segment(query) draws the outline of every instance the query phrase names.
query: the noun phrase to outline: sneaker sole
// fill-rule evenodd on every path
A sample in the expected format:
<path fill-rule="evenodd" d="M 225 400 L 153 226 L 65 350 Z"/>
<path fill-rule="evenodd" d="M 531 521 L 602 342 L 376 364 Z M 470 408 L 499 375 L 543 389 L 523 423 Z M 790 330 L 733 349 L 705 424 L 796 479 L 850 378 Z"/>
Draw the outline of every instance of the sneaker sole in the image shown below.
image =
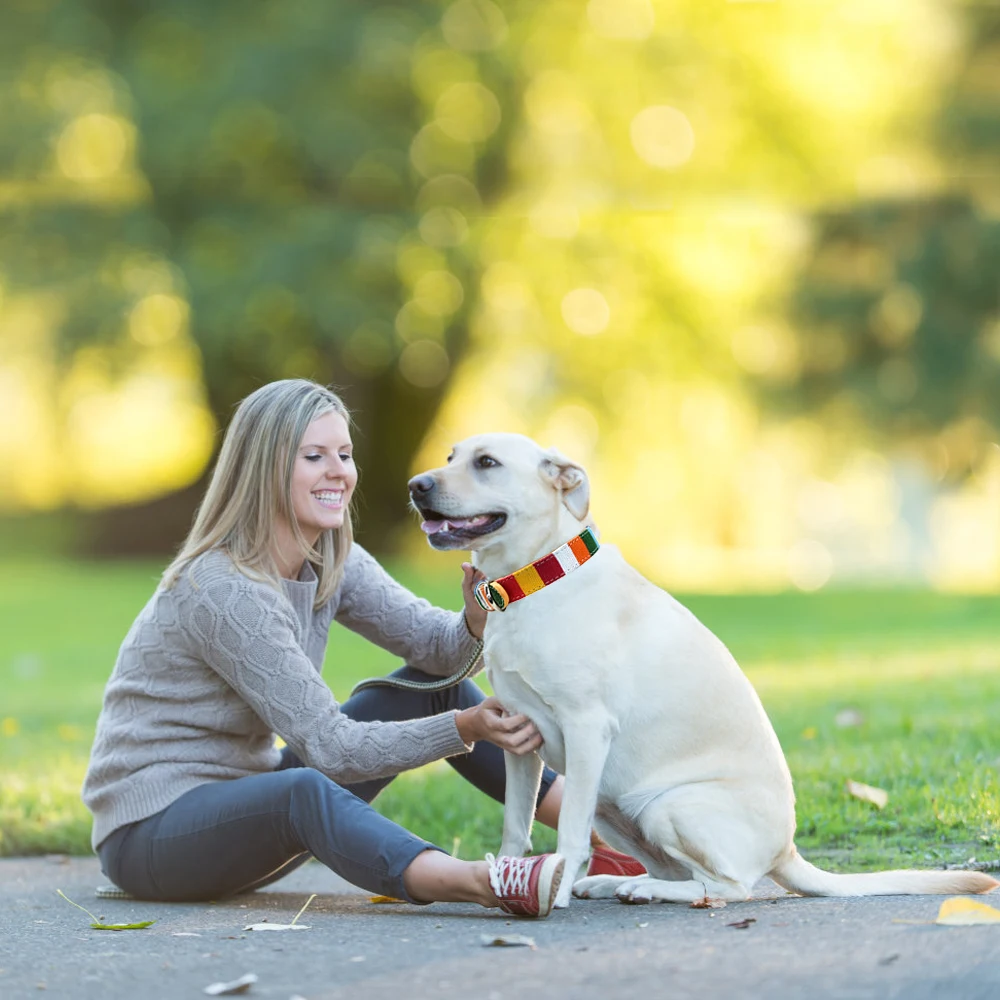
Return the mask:
<path fill-rule="evenodd" d="M 539 875 L 538 888 L 539 911 L 537 917 L 542 918 L 547 917 L 551 911 L 563 877 L 565 866 L 565 858 L 557 854 L 552 854 L 545 861 Z"/>

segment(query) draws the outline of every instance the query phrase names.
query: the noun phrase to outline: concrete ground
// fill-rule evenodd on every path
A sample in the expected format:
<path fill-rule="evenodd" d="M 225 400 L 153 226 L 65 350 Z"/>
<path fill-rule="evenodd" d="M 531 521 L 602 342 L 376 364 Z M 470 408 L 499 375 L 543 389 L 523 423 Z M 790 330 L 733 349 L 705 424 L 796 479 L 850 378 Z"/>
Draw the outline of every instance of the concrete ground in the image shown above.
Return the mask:
<path fill-rule="evenodd" d="M 160 904 L 95 898 L 94 887 L 107 883 L 93 859 L 36 858 L 0 860 L 0 999 L 51 997 L 79 1000 L 173 1000 L 204 997 L 204 986 L 253 973 L 259 978 L 246 995 L 279 1000 L 478 998 L 485 1000 L 642 997 L 882 1000 L 997 1000 L 1000 996 L 1000 926 L 945 927 L 932 925 L 941 897 L 885 897 L 856 900 L 789 898 L 769 882 L 760 884 L 755 900 L 711 911 L 674 905 L 626 906 L 610 901 L 580 901 L 542 921 L 516 920 L 469 905 L 439 904 L 428 907 L 372 904 L 368 896 L 312 861 L 276 885 L 252 895 L 212 904 Z M 145 931 L 108 932 L 89 929 L 90 918 L 57 896 L 57 888 L 107 922 L 157 921 Z M 265 933 L 243 930 L 253 922 L 289 922 L 312 892 L 320 893 L 300 920 L 309 930 Z M 536 947 L 486 947 L 480 938 L 507 934 L 530 935 Z M 983 899 L 1000 909 L 1000 895 Z"/>

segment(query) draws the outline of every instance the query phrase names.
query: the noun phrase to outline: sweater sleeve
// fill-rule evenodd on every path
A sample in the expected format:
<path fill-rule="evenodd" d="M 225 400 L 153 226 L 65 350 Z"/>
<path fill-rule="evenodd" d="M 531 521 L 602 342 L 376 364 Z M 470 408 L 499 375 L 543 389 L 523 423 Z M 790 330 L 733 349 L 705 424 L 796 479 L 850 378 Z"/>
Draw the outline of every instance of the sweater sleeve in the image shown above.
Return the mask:
<path fill-rule="evenodd" d="M 280 735 L 302 761 L 341 783 L 387 776 L 469 750 L 460 737 L 453 712 L 404 722 L 357 722 L 342 714 L 331 692 L 299 644 L 294 614 L 282 595 L 266 584 L 256 582 L 236 572 L 189 589 L 188 596 L 192 604 L 185 617 L 189 622 L 193 653 L 213 668 L 272 730 Z"/>
<path fill-rule="evenodd" d="M 405 660 L 407 664 L 432 675 L 446 676 L 460 669 L 475 651 L 478 642 L 468 631 L 463 612 L 449 611 L 435 607 L 394 580 L 369 553 L 355 543 L 346 562 L 339 606 L 335 615 L 337 621 L 374 643 Z"/>

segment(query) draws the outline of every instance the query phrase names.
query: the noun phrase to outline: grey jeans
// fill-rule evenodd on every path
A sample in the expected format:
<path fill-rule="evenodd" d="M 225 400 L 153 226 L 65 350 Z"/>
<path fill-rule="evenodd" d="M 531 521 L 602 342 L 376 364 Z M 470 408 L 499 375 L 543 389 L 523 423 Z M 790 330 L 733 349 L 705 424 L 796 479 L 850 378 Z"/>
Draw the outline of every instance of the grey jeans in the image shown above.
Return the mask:
<path fill-rule="evenodd" d="M 384 778 L 344 787 L 302 763 L 287 747 L 275 772 L 197 786 L 157 814 L 114 831 L 97 849 L 103 871 L 114 883 L 137 898 L 166 901 L 214 900 L 270 884 L 313 856 L 352 883 L 372 892 L 409 900 L 402 874 L 419 853 L 436 847 L 382 816 L 368 804 L 393 778 Z M 474 683 L 467 681 L 444 691 L 429 693 L 375 687 L 359 693 L 340 706 L 345 714 L 359 721 L 400 721 L 470 707 L 485 697 Z M 471 753 L 449 758 L 448 763 L 479 789 L 502 803 L 506 773 L 501 749 L 482 741 Z M 546 767 L 537 801 L 543 798 L 557 775 Z M 433 679 L 406 666 L 394 675 L 417 680 Z"/>

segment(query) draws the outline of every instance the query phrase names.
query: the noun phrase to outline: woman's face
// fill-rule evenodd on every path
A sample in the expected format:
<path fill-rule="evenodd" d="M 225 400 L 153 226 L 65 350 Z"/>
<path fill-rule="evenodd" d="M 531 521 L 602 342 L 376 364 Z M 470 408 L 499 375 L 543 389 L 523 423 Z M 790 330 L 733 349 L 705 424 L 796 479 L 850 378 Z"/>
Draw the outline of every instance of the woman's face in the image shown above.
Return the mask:
<path fill-rule="evenodd" d="M 323 531 L 342 526 L 351 496 L 357 483 L 358 473 L 352 457 L 353 447 L 346 420 L 341 414 L 331 411 L 317 418 L 307 427 L 296 454 L 291 483 L 292 507 L 300 530 L 309 543 L 313 544 Z"/>

